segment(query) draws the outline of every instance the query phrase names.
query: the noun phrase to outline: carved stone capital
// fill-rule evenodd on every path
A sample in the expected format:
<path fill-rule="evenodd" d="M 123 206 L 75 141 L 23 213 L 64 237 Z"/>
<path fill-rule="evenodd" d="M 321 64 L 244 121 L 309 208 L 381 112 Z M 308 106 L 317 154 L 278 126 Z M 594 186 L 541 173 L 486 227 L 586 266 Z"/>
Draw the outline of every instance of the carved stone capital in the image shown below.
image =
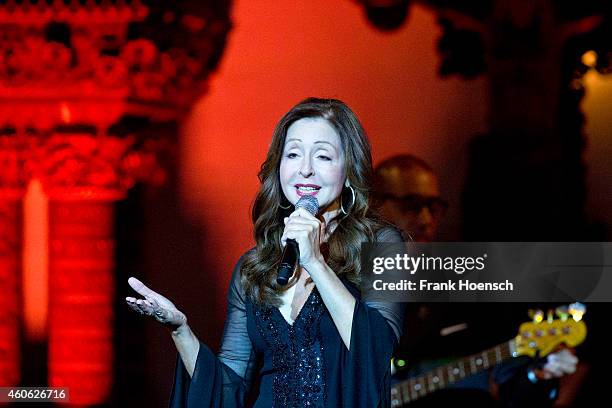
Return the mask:
<path fill-rule="evenodd" d="M 215 69 L 224 48 L 226 36 L 230 28 L 229 15 L 229 2 L 210 2 L 192 1 L 172 2 L 117 0 L 109 0 L 102 2 L 56 1 L 50 4 L 45 1 L 2 2 L 0 8 L 0 124 L 20 127 L 31 126 L 47 129 L 58 123 L 89 123 L 103 127 L 114 123 L 123 115 L 140 115 L 164 120 L 175 119 L 205 92 L 208 75 Z"/>
<path fill-rule="evenodd" d="M 121 137 L 104 135 L 55 133 L 38 143 L 28 161 L 28 166 L 32 176 L 41 180 L 45 190 L 51 200 L 118 200 L 123 198 L 129 188 L 139 181 L 158 183 L 162 182 L 165 176 L 156 159 L 159 145 L 152 139 L 137 145 L 135 136 Z"/>
<path fill-rule="evenodd" d="M 15 134 L 5 135 L 0 135 L 0 174 L 0 200 L 21 200 L 25 192 L 27 184 L 27 176 L 25 170 L 25 165 L 26 157 L 25 152 L 31 148 L 32 140 L 28 138 L 20 137 Z"/>

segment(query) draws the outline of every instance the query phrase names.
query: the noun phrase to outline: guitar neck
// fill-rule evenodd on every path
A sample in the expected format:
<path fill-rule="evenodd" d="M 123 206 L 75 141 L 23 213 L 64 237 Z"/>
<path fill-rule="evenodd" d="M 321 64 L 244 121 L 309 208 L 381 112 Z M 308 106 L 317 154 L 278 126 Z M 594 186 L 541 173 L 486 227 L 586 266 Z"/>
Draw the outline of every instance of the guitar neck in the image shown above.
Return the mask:
<path fill-rule="evenodd" d="M 397 384 L 391 388 L 391 406 L 395 408 L 403 406 L 408 403 L 425 396 L 431 393 L 445 388 L 449 385 L 470 376 L 494 366 L 499 363 L 510 358 L 514 355 L 516 348 L 515 340 L 512 340 L 483 351 L 435 368 Z"/>

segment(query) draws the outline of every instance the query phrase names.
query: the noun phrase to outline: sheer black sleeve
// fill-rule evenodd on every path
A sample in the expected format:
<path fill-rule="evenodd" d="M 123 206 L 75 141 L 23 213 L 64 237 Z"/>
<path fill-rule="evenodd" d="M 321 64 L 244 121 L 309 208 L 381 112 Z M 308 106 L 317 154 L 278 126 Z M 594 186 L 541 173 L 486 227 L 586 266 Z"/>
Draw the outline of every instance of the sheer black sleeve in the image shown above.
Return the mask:
<path fill-rule="evenodd" d="M 180 357 L 178 359 L 173 388 L 169 407 L 176 408 L 198 407 L 217 408 L 236 408 L 243 407 L 245 400 L 254 378 L 256 363 L 255 354 L 247 330 L 246 306 L 244 293 L 241 282 L 240 269 L 244 255 L 238 262 L 233 272 L 228 292 L 228 307 L 227 314 L 220 352 L 216 357 L 205 344 L 201 343 L 193 375 L 190 377 Z"/>
<path fill-rule="evenodd" d="M 371 296 L 372 292 L 367 292 L 367 291 L 362 294 L 362 301 L 368 306 L 377 310 L 386 320 L 389 325 L 392 329 L 398 342 L 402 334 L 404 305 L 403 303 L 395 302 L 388 302 L 382 301 Z M 388 227 L 380 230 L 377 235 L 377 243 L 384 243 L 397 244 L 403 242 L 402 236 L 398 230 L 392 227 Z"/>
<path fill-rule="evenodd" d="M 390 361 L 395 347 L 398 343 L 401 332 L 403 313 L 403 305 L 399 303 L 386 302 L 379 299 L 375 300 L 370 299 L 367 293 L 363 293 L 351 285 L 346 287 L 352 292 L 356 299 L 351 332 L 350 350 L 343 348 L 341 353 L 342 369 L 342 406 L 359 408 L 382 407 L 389 407 L 391 403 L 390 398 Z M 378 242 L 398 243 L 402 241 L 401 236 L 397 230 L 389 228 L 382 231 L 378 234 Z"/>

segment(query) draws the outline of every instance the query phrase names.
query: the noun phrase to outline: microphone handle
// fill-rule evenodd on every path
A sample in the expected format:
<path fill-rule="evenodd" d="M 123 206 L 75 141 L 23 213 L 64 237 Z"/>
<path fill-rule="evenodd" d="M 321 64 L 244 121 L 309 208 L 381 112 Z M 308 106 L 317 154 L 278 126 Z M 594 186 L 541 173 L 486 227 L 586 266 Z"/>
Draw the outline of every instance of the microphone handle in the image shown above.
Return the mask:
<path fill-rule="evenodd" d="M 285 247 L 283 251 L 281 259 L 281 263 L 278 268 L 277 283 L 278 284 L 283 286 L 287 284 L 289 280 L 293 275 L 297 264 L 299 259 L 299 247 L 297 243 L 294 239 L 287 239 Z"/>

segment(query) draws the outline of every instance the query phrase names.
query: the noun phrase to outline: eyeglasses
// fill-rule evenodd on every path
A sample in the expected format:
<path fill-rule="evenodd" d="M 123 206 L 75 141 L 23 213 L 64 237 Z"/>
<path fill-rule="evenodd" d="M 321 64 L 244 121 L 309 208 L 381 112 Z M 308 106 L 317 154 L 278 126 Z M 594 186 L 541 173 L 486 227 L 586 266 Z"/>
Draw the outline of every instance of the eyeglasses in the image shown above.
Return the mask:
<path fill-rule="evenodd" d="M 427 207 L 433 217 L 438 218 L 444 215 L 448 207 L 448 203 L 444 200 L 438 197 L 427 197 L 417 194 L 410 194 L 400 197 L 386 193 L 379 195 L 379 198 L 382 202 L 387 201 L 393 202 L 401 212 L 417 214 L 421 212 L 423 208 Z"/>

